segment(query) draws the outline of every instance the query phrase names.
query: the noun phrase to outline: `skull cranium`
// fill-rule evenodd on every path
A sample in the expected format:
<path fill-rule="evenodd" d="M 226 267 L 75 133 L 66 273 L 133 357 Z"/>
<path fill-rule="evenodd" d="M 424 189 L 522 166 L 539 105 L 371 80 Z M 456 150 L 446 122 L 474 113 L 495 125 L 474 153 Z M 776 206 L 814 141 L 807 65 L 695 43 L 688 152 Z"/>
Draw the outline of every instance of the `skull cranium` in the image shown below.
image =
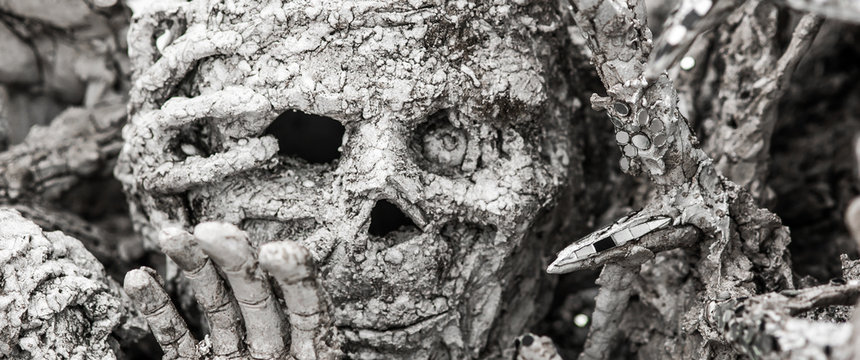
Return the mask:
<path fill-rule="evenodd" d="M 485 356 L 493 330 L 507 345 L 534 309 L 506 304 L 507 294 L 536 292 L 534 281 L 511 286 L 514 278 L 535 273 L 546 244 L 528 243 L 529 228 L 540 211 L 548 206 L 567 175 L 567 163 L 573 149 L 567 136 L 572 103 L 557 77 L 559 41 L 553 38 L 561 21 L 550 2 L 498 1 L 491 4 L 422 2 L 330 1 L 235 1 L 180 3 L 138 14 L 129 37 L 136 78 L 131 101 L 131 120 L 124 132 L 126 142 L 116 171 L 128 191 L 139 230 L 148 237 L 169 221 L 191 226 L 202 221 L 221 220 L 241 226 L 256 244 L 287 238 L 303 243 L 320 267 L 320 277 L 332 301 L 334 323 L 346 338 L 345 352 L 351 357 L 428 357 L 439 352 L 455 358 Z"/>

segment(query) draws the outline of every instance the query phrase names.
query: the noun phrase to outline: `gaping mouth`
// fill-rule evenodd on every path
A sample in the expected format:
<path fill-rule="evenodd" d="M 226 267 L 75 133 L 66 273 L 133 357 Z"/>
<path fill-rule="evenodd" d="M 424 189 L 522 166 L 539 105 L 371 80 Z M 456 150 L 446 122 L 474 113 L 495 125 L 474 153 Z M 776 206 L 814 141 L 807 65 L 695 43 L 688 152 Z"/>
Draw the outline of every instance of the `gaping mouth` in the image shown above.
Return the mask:
<path fill-rule="evenodd" d="M 359 327 L 345 326 L 340 328 L 346 330 L 358 331 L 369 335 L 377 335 L 394 332 L 401 331 L 405 332 L 409 334 L 413 334 L 423 330 L 429 326 L 432 326 L 442 321 L 451 311 L 445 311 L 435 315 L 424 317 L 405 325 L 400 326 L 390 325 L 384 325 L 369 327 Z"/>
<path fill-rule="evenodd" d="M 347 357 L 352 358 L 391 359 L 409 359 L 432 358 L 432 353 L 446 352 L 445 340 L 439 337 L 455 317 L 449 316 L 449 311 L 423 319 L 406 327 L 390 328 L 385 330 L 348 327 L 338 327 L 338 331 L 343 335 L 346 341 Z"/>
<path fill-rule="evenodd" d="M 330 299 L 332 319 L 354 351 L 380 354 L 403 355 L 411 349 L 425 349 L 441 345 L 446 341 L 438 335 L 453 325 L 458 329 L 458 304 L 462 298 L 465 285 L 457 282 L 470 266 L 479 266 L 478 259 L 466 260 L 475 244 L 492 243 L 496 232 L 490 227 L 454 220 L 438 225 L 426 223 L 425 216 L 419 209 L 399 198 L 379 198 L 357 218 L 366 219 L 355 235 L 355 239 L 332 241 L 332 247 L 321 252 L 318 277 Z M 258 244 L 281 239 L 311 238 L 306 245 L 310 248 L 331 240 L 325 238 L 315 239 L 312 234 L 326 233 L 320 230 L 325 225 L 310 218 L 290 220 L 256 218 L 243 221 L 242 226 Z M 461 338 L 459 333 L 450 337 Z"/>
<path fill-rule="evenodd" d="M 447 273 L 452 251 L 447 241 L 440 239 L 438 234 L 424 233 L 403 214 L 394 214 L 404 219 L 396 219 L 387 223 L 383 221 L 396 217 L 383 212 L 383 216 L 372 216 L 366 245 L 356 253 L 347 245 L 336 246 L 326 263 L 321 264 L 319 276 L 332 300 L 334 318 L 338 327 L 363 332 L 370 331 L 374 332 L 413 331 L 434 322 L 451 309 L 442 286 L 449 278 Z M 312 220 L 285 222 L 273 220 L 248 220 L 243 223 L 250 234 L 261 236 L 254 242 L 261 243 L 275 241 L 279 237 L 292 237 L 296 234 L 313 232 L 318 225 Z M 357 256 L 364 257 L 358 261 Z"/>
<path fill-rule="evenodd" d="M 413 352 L 422 349 L 428 349 L 440 345 L 441 340 L 438 335 L 442 333 L 452 319 L 448 311 L 423 319 L 404 327 L 392 327 L 385 329 L 349 327 L 338 327 L 339 331 L 343 334 L 348 343 L 347 347 L 353 347 L 357 353 L 349 355 L 358 358 L 362 357 L 379 358 L 418 358 L 423 357 Z"/>

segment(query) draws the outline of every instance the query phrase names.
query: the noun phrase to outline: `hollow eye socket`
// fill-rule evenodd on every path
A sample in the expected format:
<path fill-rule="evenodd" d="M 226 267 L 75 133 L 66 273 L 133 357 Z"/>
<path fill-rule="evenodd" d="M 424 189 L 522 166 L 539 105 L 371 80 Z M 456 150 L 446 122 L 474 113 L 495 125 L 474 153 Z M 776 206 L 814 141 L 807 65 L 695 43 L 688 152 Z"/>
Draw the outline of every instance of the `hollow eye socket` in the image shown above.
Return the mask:
<path fill-rule="evenodd" d="M 196 156 L 207 157 L 222 150 L 220 137 L 217 130 L 207 118 L 194 122 L 179 129 L 178 134 L 172 139 L 168 145 L 168 150 L 181 159 L 191 156 Z"/>
<path fill-rule="evenodd" d="M 293 157 L 305 160 L 309 163 L 322 164 L 332 163 L 341 157 L 340 148 L 345 130 L 344 126 L 338 121 L 328 117 L 310 114 L 295 110 L 287 110 L 278 116 L 265 131 L 264 135 L 272 135 L 278 140 L 279 148 L 278 155 Z"/>
<path fill-rule="evenodd" d="M 465 134 L 459 129 L 450 126 L 446 127 L 440 127 L 433 130 L 424 136 L 423 143 L 424 154 L 427 159 L 445 167 L 455 167 L 461 165 L 465 156 L 466 146 Z"/>
<path fill-rule="evenodd" d="M 456 172 L 462 165 L 465 158 L 468 140 L 466 132 L 462 129 L 456 127 L 448 120 L 448 111 L 440 111 L 428 117 L 428 121 L 416 130 L 416 145 L 425 162 L 427 170 L 438 173 L 449 174 Z"/>

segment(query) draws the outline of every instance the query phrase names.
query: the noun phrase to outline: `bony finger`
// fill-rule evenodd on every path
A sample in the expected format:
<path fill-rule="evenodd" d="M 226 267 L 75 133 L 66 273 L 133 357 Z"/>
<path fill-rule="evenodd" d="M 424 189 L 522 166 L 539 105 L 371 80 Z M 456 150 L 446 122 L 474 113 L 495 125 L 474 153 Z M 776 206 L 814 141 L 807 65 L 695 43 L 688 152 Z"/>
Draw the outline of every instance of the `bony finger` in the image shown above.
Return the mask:
<path fill-rule="evenodd" d="M 204 253 L 196 246 L 193 235 L 178 226 L 169 226 L 162 229 L 159 235 L 159 244 L 163 252 L 167 255 L 184 271 L 197 271 L 204 266 L 208 259 Z"/>
<path fill-rule="evenodd" d="M 242 351 L 243 345 L 244 330 L 241 325 L 241 319 L 237 305 L 232 299 L 223 281 L 211 261 L 195 243 L 193 235 L 179 227 L 166 227 L 160 233 L 159 240 L 162 251 L 167 255 L 182 269 L 185 276 L 194 290 L 194 296 L 209 321 L 212 350 L 215 355 L 227 357 L 237 355 Z"/>
<path fill-rule="evenodd" d="M 285 294 L 285 302 L 290 312 L 305 315 L 312 315 L 323 310 L 319 292 L 316 286 L 313 261 L 308 250 L 296 242 L 290 241 L 280 241 L 263 245 L 260 250 L 259 260 L 262 267 L 277 280 Z M 291 295 L 287 296 L 288 291 Z M 294 294 L 299 296 L 291 296 Z"/>
<path fill-rule="evenodd" d="M 281 312 L 265 278 L 257 265 L 256 258 L 245 233 L 232 224 L 217 222 L 208 222 L 197 225 L 193 233 L 201 248 L 221 269 L 228 279 L 244 319 L 246 334 L 246 342 L 251 356 L 257 358 L 279 358 L 287 352 L 284 339 L 285 329 Z"/>
<path fill-rule="evenodd" d="M 151 274 L 155 272 L 147 267 L 129 271 L 126 275 L 124 281 L 125 290 L 146 318 L 152 332 L 165 354 L 174 354 L 179 358 L 196 358 L 196 342 L 191 336 L 185 323 L 171 302 L 170 298 L 156 279 Z"/>
<path fill-rule="evenodd" d="M 259 260 L 262 267 L 274 277 L 282 288 L 290 319 L 291 331 L 291 355 L 300 360 L 337 358 L 339 347 L 337 334 L 330 319 L 326 294 L 316 280 L 313 259 L 306 248 L 293 241 L 282 241 L 263 245 L 260 250 Z"/>

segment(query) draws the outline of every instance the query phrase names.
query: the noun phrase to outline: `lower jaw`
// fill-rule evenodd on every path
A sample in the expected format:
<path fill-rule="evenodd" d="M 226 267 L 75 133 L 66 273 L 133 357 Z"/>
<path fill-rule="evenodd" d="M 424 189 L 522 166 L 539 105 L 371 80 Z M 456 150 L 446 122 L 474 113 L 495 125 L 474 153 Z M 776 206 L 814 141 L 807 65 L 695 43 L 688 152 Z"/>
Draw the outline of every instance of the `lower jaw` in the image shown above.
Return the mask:
<path fill-rule="evenodd" d="M 384 358 L 388 359 L 397 358 L 426 358 L 433 352 L 438 351 L 444 340 L 443 331 L 453 319 L 448 311 L 405 327 L 386 330 L 340 327 L 339 331 L 343 334 L 346 341 L 345 349 L 348 357 L 360 359 L 369 358 Z"/>

